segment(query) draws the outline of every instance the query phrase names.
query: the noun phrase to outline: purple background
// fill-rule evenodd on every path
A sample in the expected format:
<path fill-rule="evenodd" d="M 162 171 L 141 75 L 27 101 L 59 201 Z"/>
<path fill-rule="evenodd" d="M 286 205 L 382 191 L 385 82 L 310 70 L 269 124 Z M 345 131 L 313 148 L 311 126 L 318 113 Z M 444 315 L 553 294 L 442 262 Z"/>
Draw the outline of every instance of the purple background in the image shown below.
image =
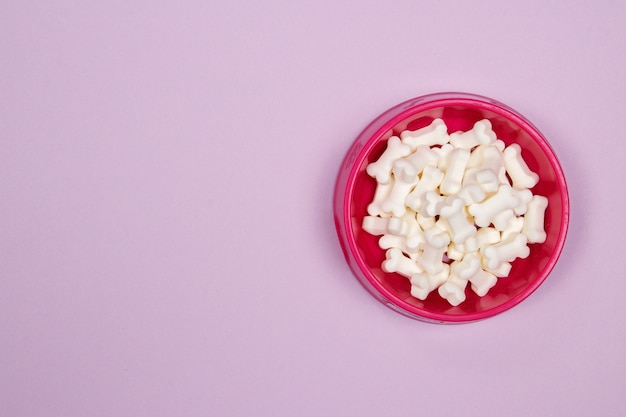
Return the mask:
<path fill-rule="evenodd" d="M 624 268 L 624 110 L 626 106 L 626 3 L 621 1 L 575 2 L 542 1 L 309 1 L 46 1 L 3 0 L 0 6 L 0 416 L 381 416 L 385 415 L 478 416 L 623 416 L 626 412 L 626 272 Z M 331 197 L 338 166 L 357 133 L 376 115 L 407 98 L 450 89 L 488 95 L 517 109 L 541 129 L 559 156 L 570 186 L 572 216 L 566 249 L 548 281 L 526 301 L 502 315 L 474 324 L 444 327 L 407 319 L 375 301 L 352 276 L 341 253 L 332 221 Z"/>

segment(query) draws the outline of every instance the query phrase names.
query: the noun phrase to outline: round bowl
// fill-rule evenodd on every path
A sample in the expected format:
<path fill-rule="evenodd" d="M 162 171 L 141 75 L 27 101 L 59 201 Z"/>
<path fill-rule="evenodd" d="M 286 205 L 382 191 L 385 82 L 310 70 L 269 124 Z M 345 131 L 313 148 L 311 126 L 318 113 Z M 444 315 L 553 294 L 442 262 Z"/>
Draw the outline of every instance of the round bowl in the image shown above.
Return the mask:
<path fill-rule="evenodd" d="M 564 245 L 569 221 L 569 200 L 566 182 L 562 169 L 554 152 L 539 130 L 515 110 L 490 98 L 464 93 L 437 93 L 412 99 L 391 108 L 370 123 L 356 139 L 347 153 L 339 171 L 334 194 L 334 211 L 337 233 L 348 264 L 359 281 L 376 299 L 403 315 L 419 320 L 438 323 L 457 323 L 481 320 L 506 311 L 524 300 L 542 284 L 555 265 Z M 423 301 L 410 295 L 410 280 L 395 273 L 386 273 L 380 267 L 385 258 L 385 251 L 378 246 L 379 237 L 368 234 L 361 227 L 368 205 L 372 200 L 378 182 L 366 173 L 366 165 L 377 160 L 386 147 L 387 141 L 392 135 L 398 135 L 405 130 L 415 130 L 430 124 L 434 118 L 442 118 L 446 123 L 449 133 L 470 130 L 477 121 L 487 118 L 492 124 L 493 130 L 506 145 L 517 143 L 521 146 L 523 157 L 531 170 L 538 174 L 539 180 L 531 192 L 547 197 L 548 205 L 545 214 L 545 229 L 547 237 L 544 243 L 530 245 L 530 254 L 527 258 L 514 260 L 508 277 L 499 278 L 496 285 L 483 297 L 478 296 L 467 287 L 466 300 L 457 306 L 452 306 L 434 291 Z"/>

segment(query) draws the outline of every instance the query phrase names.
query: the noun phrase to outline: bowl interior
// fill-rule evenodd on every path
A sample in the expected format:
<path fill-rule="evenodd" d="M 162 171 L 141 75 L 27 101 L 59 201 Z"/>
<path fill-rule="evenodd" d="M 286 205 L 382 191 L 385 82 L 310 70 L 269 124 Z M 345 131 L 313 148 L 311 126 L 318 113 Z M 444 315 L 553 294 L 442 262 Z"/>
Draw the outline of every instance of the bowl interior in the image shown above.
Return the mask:
<path fill-rule="evenodd" d="M 361 158 L 356 161 L 356 169 L 351 196 L 349 196 L 351 229 L 357 253 L 355 255 L 367 279 L 388 299 L 401 308 L 423 317 L 453 321 L 476 319 L 506 310 L 524 299 L 542 283 L 554 265 L 562 247 L 567 223 L 563 216 L 567 209 L 567 192 L 563 175 L 553 151 L 537 131 L 522 118 L 506 109 L 469 102 L 462 105 L 445 105 L 433 107 L 410 115 L 379 131 L 378 137 L 372 137 Z M 530 257 L 516 260 L 508 277 L 498 279 L 497 283 L 486 296 L 478 297 L 468 286 L 466 290 L 466 300 L 454 308 L 434 291 L 423 301 L 410 296 L 410 285 L 409 280 L 395 273 L 386 273 L 380 268 L 386 254 L 378 245 L 378 237 L 369 234 L 361 229 L 363 217 L 367 215 L 367 206 L 372 201 L 377 182 L 366 174 L 366 166 L 379 158 L 386 146 L 387 139 L 407 129 L 413 130 L 426 126 L 436 117 L 442 118 L 447 124 L 449 133 L 470 130 L 477 120 L 489 119 L 498 138 L 508 144 L 517 143 L 522 147 L 523 156 L 530 169 L 537 173 L 540 179 L 531 192 L 547 197 L 549 202 L 545 215 L 545 229 L 548 237 L 544 243 L 530 245 Z"/>

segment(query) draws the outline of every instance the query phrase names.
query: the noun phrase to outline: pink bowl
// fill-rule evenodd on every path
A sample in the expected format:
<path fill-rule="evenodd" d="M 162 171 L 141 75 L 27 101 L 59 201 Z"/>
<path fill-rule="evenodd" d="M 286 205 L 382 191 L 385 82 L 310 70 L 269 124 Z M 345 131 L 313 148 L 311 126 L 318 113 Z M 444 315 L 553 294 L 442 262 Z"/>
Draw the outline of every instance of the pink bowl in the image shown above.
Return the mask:
<path fill-rule="evenodd" d="M 564 245 L 569 221 L 569 198 L 564 174 L 556 156 L 544 137 L 529 121 L 509 107 L 492 99 L 467 93 L 437 93 L 412 99 L 393 107 L 371 122 L 357 138 L 349 150 L 340 168 L 334 193 L 334 209 L 336 229 L 347 261 L 355 276 L 376 299 L 403 315 L 420 320 L 439 323 L 456 323 L 480 320 L 499 314 L 523 301 L 541 285 L 555 265 Z M 386 147 L 387 139 L 405 130 L 414 130 L 428 125 L 435 118 L 443 118 L 450 132 L 470 130 L 478 119 L 489 119 L 498 137 L 508 144 L 518 143 L 529 168 L 539 175 L 539 182 L 531 191 L 549 198 L 545 217 L 545 229 L 548 237 L 544 243 L 530 245 L 530 257 L 514 261 L 509 277 L 500 279 L 484 298 L 477 296 L 468 287 L 465 301 L 454 308 L 435 291 L 424 301 L 411 297 L 409 280 L 394 273 L 386 273 L 380 268 L 386 254 L 378 245 L 378 238 L 363 231 L 361 225 L 368 204 L 372 201 L 377 182 L 366 174 L 366 166 L 377 159 Z"/>

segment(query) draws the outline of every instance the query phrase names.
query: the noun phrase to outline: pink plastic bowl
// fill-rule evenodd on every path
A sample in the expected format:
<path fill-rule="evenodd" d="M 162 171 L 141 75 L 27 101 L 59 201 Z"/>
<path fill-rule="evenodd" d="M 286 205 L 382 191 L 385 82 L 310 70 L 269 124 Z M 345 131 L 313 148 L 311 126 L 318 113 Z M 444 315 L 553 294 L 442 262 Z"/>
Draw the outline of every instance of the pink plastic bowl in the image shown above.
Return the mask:
<path fill-rule="evenodd" d="M 541 285 L 555 265 L 564 245 L 569 221 L 569 202 L 566 181 L 557 157 L 541 133 L 526 119 L 508 106 L 488 98 L 466 93 L 438 93 L 409 100 L 386 111 L 366 127 L 350 148 L 340 168 L 334 195 L 334 208 L 336 229 L 348 264 L 360 282 L 374 297 L 394 310 L 409 317 L 425 321 L 441 323 L 456 323 L 480 320 L 499 314 L 523 301 Z M 450 132 L 470 130 L 476 121 L 486 118 L 490 120 L 497 136 L 507 144 L 518 143 L 529 168 L 538 174 L 540 179 L 533 192 L 547 197 L 549 202 L 545 215 L 546 242 L 539 244 L 532 244 L 529 258 L 515 260 L 509 276 L 499 280 L 484 298 L 477 296 L 468 288 L 466 292 L 467 300 L 454 308 L 435 291 L 424 301 L 411 297 L 409 280 L 394 273 L 386 273 L 380 268 L 386 254 L 378 245 L 378 238 L 363 231 L 361 227 L 367 206 L 372 200 L 377 183 L 365 173 L 367 165 L 377 159 L 385 149 L 388 138 L 405 130 L 414 130 L 428 125 L 435 118 L 443 118 Z"/>

